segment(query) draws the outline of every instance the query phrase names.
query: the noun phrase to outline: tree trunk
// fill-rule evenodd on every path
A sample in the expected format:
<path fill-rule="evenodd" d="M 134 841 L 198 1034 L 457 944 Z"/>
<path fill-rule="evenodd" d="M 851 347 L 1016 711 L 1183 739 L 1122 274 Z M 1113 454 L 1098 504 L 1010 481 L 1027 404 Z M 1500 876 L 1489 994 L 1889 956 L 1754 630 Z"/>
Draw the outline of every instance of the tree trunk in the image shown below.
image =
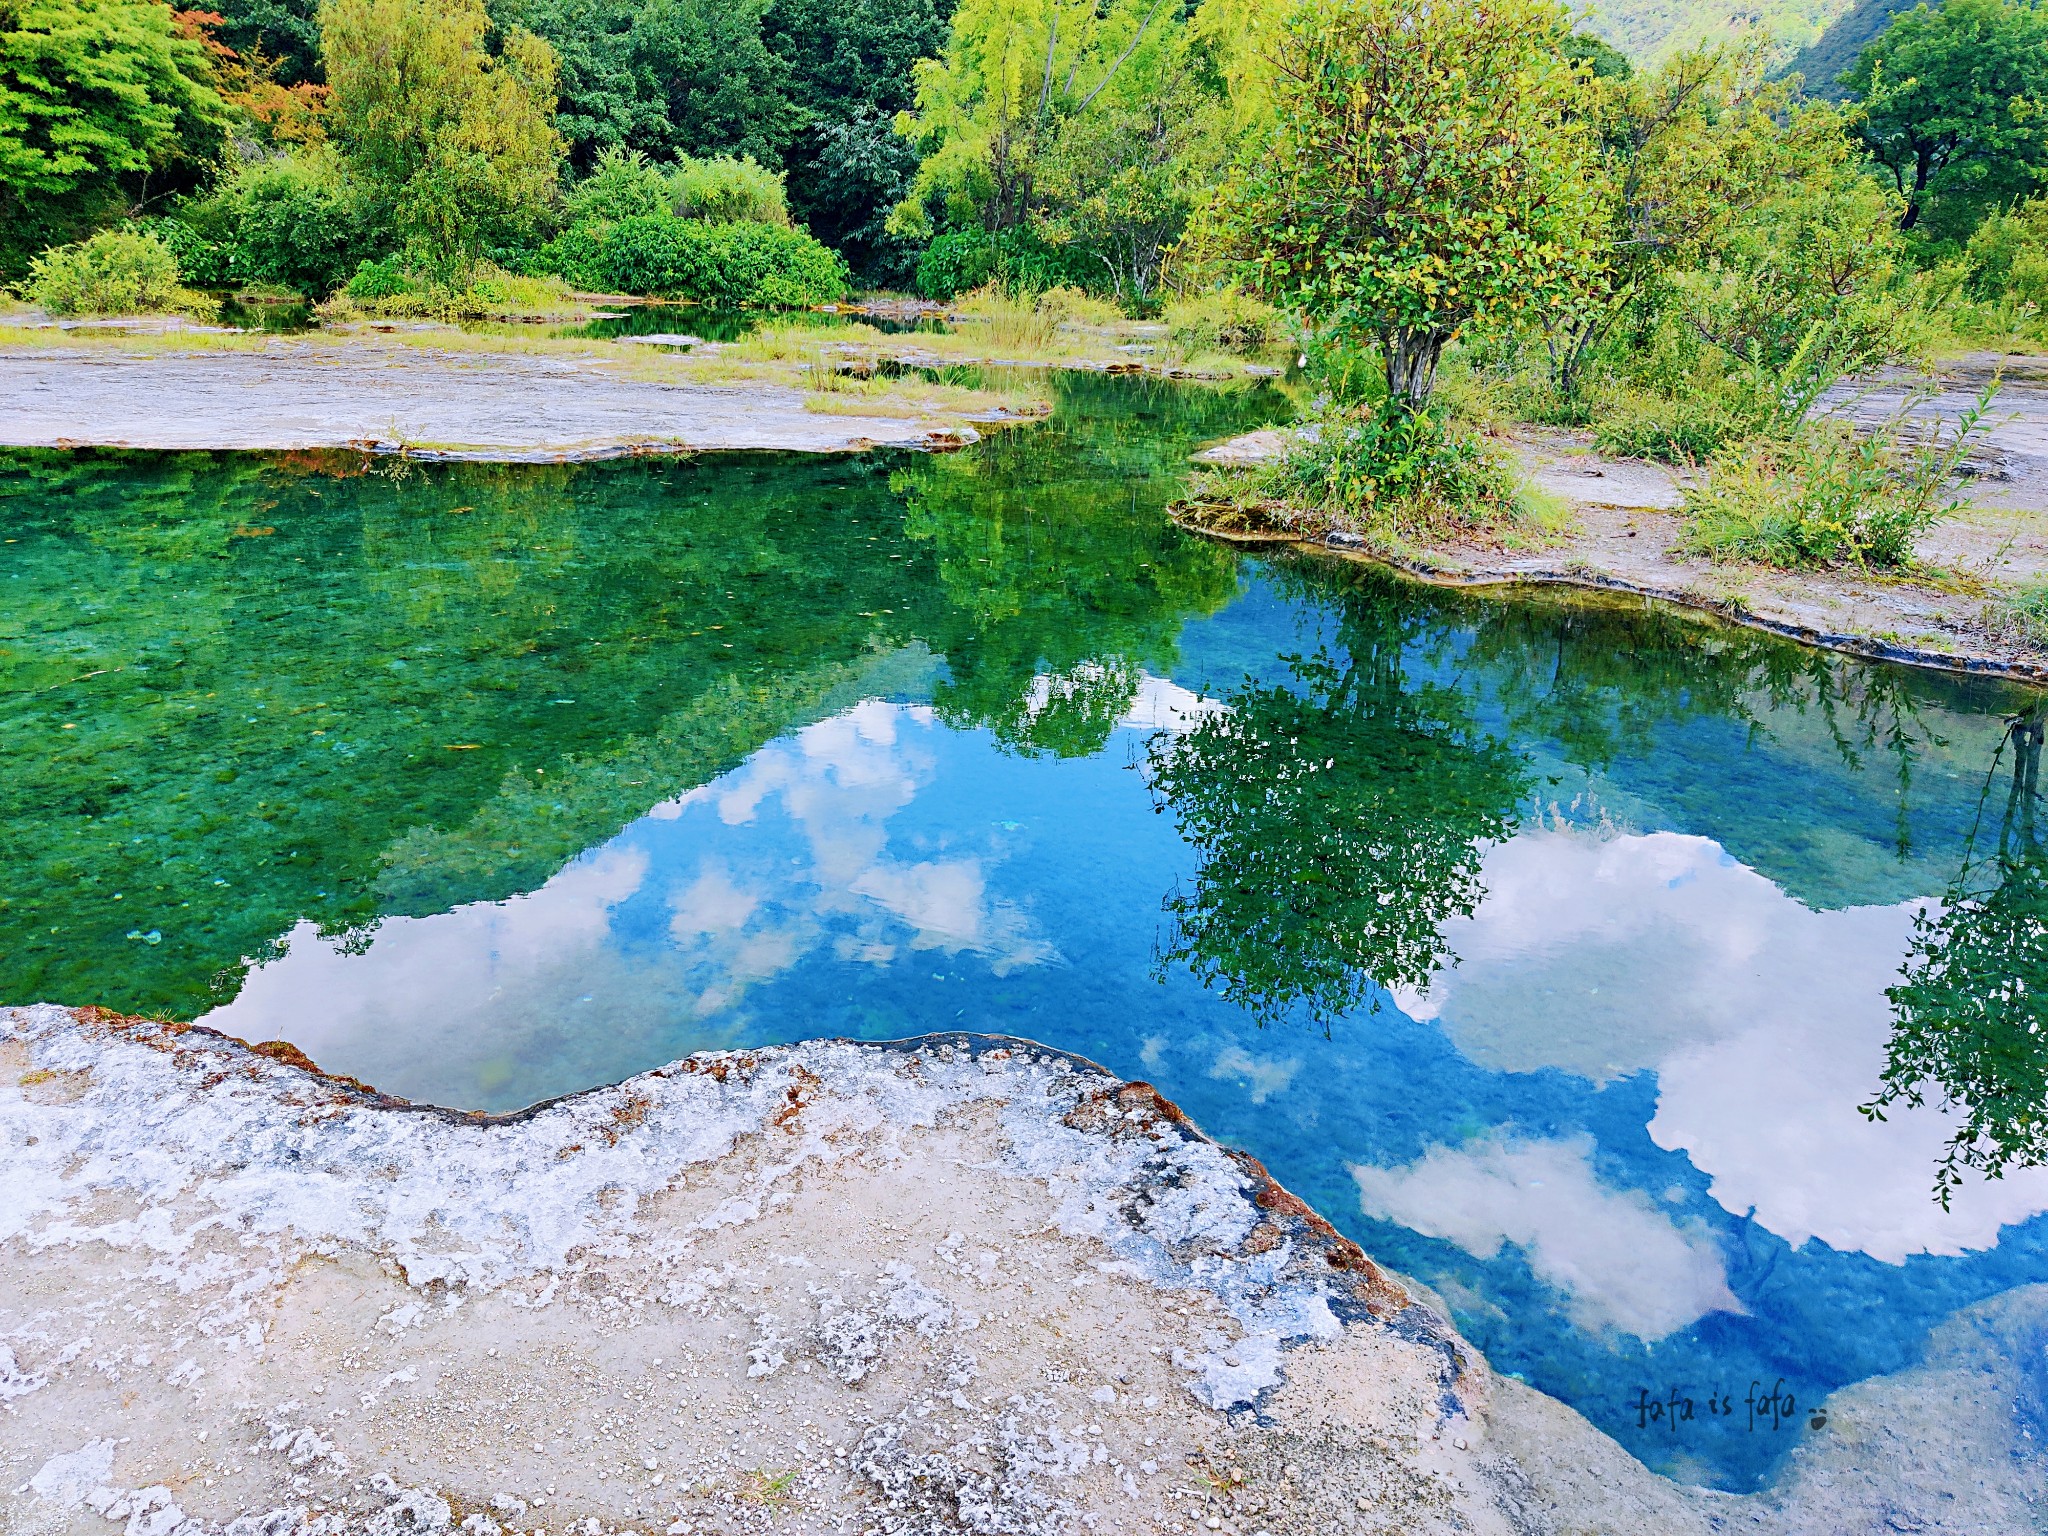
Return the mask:
<path fill-rule="evenodd" d="M 1428 403 L 1443 348 L 1449 339 L 1448 333 L 1435 329 L 1403 327 L 1389 331 L 1382 338 L 1389 395 L 1418 410 Z"/>

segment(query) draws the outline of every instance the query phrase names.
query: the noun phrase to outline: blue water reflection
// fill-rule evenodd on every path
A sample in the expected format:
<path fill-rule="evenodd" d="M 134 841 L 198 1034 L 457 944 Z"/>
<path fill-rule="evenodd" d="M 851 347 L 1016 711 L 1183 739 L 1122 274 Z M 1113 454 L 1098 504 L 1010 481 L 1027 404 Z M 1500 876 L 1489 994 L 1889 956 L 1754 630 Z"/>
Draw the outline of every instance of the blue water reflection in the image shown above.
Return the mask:
<path fill-rule="evenodd" d="M 946 724 L 931 703 L 946 663 L 914 648 L 882 660 L 862 702 L 760 748 L 734 770 L 660 805 L 523 896 L 384 923 L 351 943 L 302 927 L 207 1023 L 251 1039 L 290 1037 L 324 1065 L 419 1098 L 504 1108 L 632 1073 L 689 1051 L 829 1035 L 888 1038 L 953 1027 L 1030 1036 L 1156 1083 L 1216 1136 L 1249 1148 L 1380 1258 L 1432 1286 L 1495 1365 L 1567 1400 L 1653 1465 L 1730 1488 L 1754 1487 L 1803 1433 L 1799 1418 L 1755 1427 L 1742 1402 L 1755 1383 L 1811 1404 L 1839 1385 L 1913 1364 L 1930 1327 L 1967 1303 L 2048 1276 L 2048 1171 L 1966 1182 L 1946 1212 L 1927 1193 L 1952 1122 L 1933 1107 L 1874 1122 L 1860 1113 L 1885 1065 L 1889 985 L 1971 822 L 2004 722 L 1960 683 L 1885 690 L 1833 668 L 1743 673 L 1737 690 L 1703 700 L 1703 675 L 1633 676 L 1623 706 L 1594 678 L 1576 695 L 1564 670 L 1534 690 L 1542 639 L 1441 616 L 1372 631 L 1354 600 L 1285 569 L 1249 568 L 1236 600 L 1185 627 L 1170 677 L 1132 670 L 1124 714 L 1101 751 L 1068 757 L 1006 751 L 991 730 Z M 1370 735 L 1515 744 L 1487 785 L 1513 788 L 1498 841 L 1438 850 L 1474 882 L 1469 913 L 1447 901 L 1438 964 L 1328 1019 L 1305 988 L 1268 1025 L 1176 958 L 1171 894 L 1198 890 L 1205 861 L 1156 787 L 1158 754 L 1264 687 L 1299 690 L 1316 653 L 1379 676 L 1407 714 L 1359 716 Z M 1735 1411 L 1670 1431 L 1640 1422 L 1638 1397 L 1726 1395 Z"/>

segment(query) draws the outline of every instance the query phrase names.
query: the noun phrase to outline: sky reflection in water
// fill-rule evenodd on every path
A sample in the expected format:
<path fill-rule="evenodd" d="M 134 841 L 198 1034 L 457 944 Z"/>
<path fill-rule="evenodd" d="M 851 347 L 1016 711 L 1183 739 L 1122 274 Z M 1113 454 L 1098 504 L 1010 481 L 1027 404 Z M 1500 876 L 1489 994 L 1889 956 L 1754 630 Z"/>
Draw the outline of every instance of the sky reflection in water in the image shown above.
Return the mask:
<path fill-rule="evenodd" d="M 289 1038 L 326 1066 L 420 1099 L 502 1109 L 627 1075 L 691 1050 L 840 1034 L 880 1039 L 954 1027 L 1030 1036 L 1156 1082 L 1215 1135 L 1249 1148 L 1379 1257 L 1434 1287 L 1494 1362 L 1565 1398 L 1656 1466 L 1735 1488 L 1765 1477 L 1800 1430 L 1638 1430 L 1636 1390 L 1742 1391 L 1781 1377 L 1801 1400 L 1913 1363 L 1930 1327 L 1968 1303 L 2048 1275 L 2048 1171 L 1964 1177 L 1947 1212 L 1928 1193 L 1955 1117 L 1935 1107 L 1862 1116 L 1885 1068 L 1900 961 L 1953 882 L 1972 832 L 1995 842 L 2012 757 L 2004 716 L 2032 702 L 2016 689 L 1863 667 L 1666 616 L 1560 599 L 1501 603 L 1407 590 L 1352 567 L 1236 559 L 1159 530 L 1155 512 L 1188 441 L 1258 419 L 1271 403 L 1239 400 L 1234 421 L 1098 390 L 1036 449 L 909 465 L 882 481 L 804 465 L 716 479 L 611 470 L 488 501 L 478 479 L 263 481 L 284 549 L 219 540 L 235 561 L 217 630 L 179 636 L 173 680 L 116 678 L 66 748 L 7 809 L 22 867 L 54 872 L 0 911 L 13 939 L 9 994 L 198 1012 L 245 1039 Z M 129 462 L 86 489 L 17 471 L 11 505 L 56 508 L 25 571 L 53 592 L 88 559 L 117 587 L 222 579 L 172 515 L 136 531 L 144 492 L 190 507 L 197 476 Z M 71 677 L 122 622 L 38 608 L 9 590 L 13 638 Z M 256 666 L 235 626 L 263 622 L 322 547 L 324 636 L 293 622 Z M 484 545 L 426 552 L 379 498 L 498 513 Z M 17 744 L 70 707 L 10 686 Z M 220 713 L 208 774 L 189 771 L 191 724 L 171 710 Z M 431 705 L 376 691 L 419 666 L 443 668 Z M 351 800 L 320 810 L 339 747 Z M 783 545 L 778 511 L 827 505 Z M 327 833 L 264 817 L 282 797 Z M 780 598 L 758 575 L 813 583 Z M 303 682 L 289 732 L 270 723 Z"/>
<path fill-rule="evenodd" d="M 1741 1391 L 1782 1376 L 1803 1402 L 1859 1375 L 1906 1366 L 1923 1331 L 1957 1304 L 2048 1272 L 2048 1170 L 1966 1180 L 1946 1213 L 1928 1195 L 1954 1117 L 1931 1108 L 1875 1122 L 1860 1114 L 1884 1066 L 1892 984 L 1925 897 L 1813 908 L 1705 836 L 1614 812 L 1626 785 L 1532 769 L 1513 833 L 1478 853 L 1476 909 L 1440 925 L 1445 960 L 1428 980 L 1320 1029 L 1303 1017 L 1264 1027 L 1181 965 L 1160 965 L 1164 897 L 1196 880 L 1200 860 L 1154 806 L 1143 765 L 1156 732 L 1183 733 L 1225 705 L 1188 684 L 1148 675 L 1100 752 L 1079 758 L 1007 754 L 986 730 L 950 728 L 916 700 L 872 698 L 761 748 L 737 769 L 654 808 L 529 894 L 386 922 L 357 953 L 304 927 L 207 1022 L 250 1039 L 288 1037 L 331 1066 L 441 1102 L 514 1106 L 697 1050 L 833 1034 L 886 1038 L 956 1026 L 1039 1038 L 1155 1081 L 1218 1134 L 1251 1148 L 1387 1259 L 1438 1287 L 1492 1358 L 1571 1399 L 1656 1462 L 1736 1484 L 1761 1473 L 1797 1432 L 1702 1431 L 1679 1440 L 1630 1432 L 1633 1388 Z M 1183 636 L 1185 678 L 1202 679 L 1207 653 L 1285 652 L 1303 615 L 1255 574 L 1240 601 Z M 1758 778 L 1802 777 L 1759 746 Z"/>

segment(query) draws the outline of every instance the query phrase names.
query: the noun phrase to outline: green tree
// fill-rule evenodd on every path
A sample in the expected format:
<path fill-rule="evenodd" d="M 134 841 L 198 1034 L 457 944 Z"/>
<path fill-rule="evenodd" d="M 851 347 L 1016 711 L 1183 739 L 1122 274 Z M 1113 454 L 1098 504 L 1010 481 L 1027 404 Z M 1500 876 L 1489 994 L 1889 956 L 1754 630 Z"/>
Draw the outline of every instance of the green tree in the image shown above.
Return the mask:
<path fill-rule="evenodd" d="M 789 96 L 802 121 L 786 155 L 793 214 L 819 238 L 841 250 L 851 264 L 872 280 L 906 281 L 915 244 L 886 233 L 887 216 L 904 195 L 917 168 L 917 153 L 893 128 L 894 115 L 914 104 L 913 68 L 918 60 L 939 55 L 945 44 L 951 4 L 933 0 L 775 0 L 762 20 L 765 45 L 787 66 Z"/>
<path fill-rule="evenodd" d="M 1191 886 L 1169 894 L 1161 966 L 1181 964 L 1265 1026 L 1303 1010 L 1325 1027 L 1375 1001 L 1381 987 L 1425 987 L 1447 956 L 1441 929 L 1448 918 L 1471 915 L 1484 895 L 1479 866 L 1487 845 L 1512 832 L 1512 811 L 1527 789 L 1526 767 L 1517 752 L 1476 725 L 1471 697 L 1453 686 L 1409 677 L 1410 656 L 1430 619 L 1392 587 L 1370 582 L 1347 591 L 1336 651 L 1289 658 L 1286 682 L 1245 681 L 1185 735 L 1156 735 L 1148 755 L 1152 785 L 1201 861 Z"/>
<path fill-rule="evenodd" d="M 520 28 L 507 29 L 495 56 L 484 49 L 488 21 L 480 0 L 327 0 L 320 13 L 330 95 L 329 129 L 355 180 L 390 214 L 389 225 L 404 233 L 409 258 L 437 267 L 462 263 L 493 249 L 530 240 L 555 199 L 564 146 L 553 124 L 558 67 L 546 41 Z"/>
<path fill-rule="evenodd" d="M 1901 282 L 1905 254 L 1894 197 L 1862 171 L 1840 111 L 1828 103 L 1806 103 L 1777 118 L 1760 117 L 1758 137 L 1745 153 L 1729 157 L 1735 185 L 1762 189 L 1743 197 L 1739 215 L 1714 220 L 1693 244 L 1697 255 L 1665 275 L 1666 301 L 1674 315 L 1699 339 L 1739 362 L 1783 422 L 1796 423 L 1834 380 L 1892 357 L 1905 345 L 1909 306 Z"/>
<path fill-rule="evenodd" d="M 898 127 L 920 153 L 917 175 L 889 222 L 896 233 L 925 238 L 938 227 L 997 235 L 1014 230 L 1077 256 L 1061 265 L 1087 273 L 1091 286 L 1142 302 L 1151 295 L 1165 248 L 1179 235 L 1198 189 L 1211 184 L 1221 154 L 1202 151 L 1226 125 L 1225 80 L 1208 43 L 1179 6 L 1147 0 L 967 0 L 955 14 L 944 57 L 917 65 L 916 110 L 899 116 Z"/>
<path fill-rule="evenodd" d="M 1588 361 L 1623 316 L 1640 305 L 1660 272 L 1700 256 L 1703 240 L 1766 195 L 1767 180 L 1753 173 L 1757 136 L 1771 132 L 1790 92 L 1761 84 L 1761 51 L 1700 50 L 1679 55 L 1651 74 L 1616 69 L 1576 36 L 1567 40 L 1566 56 L 1586 65 L 1593 76 L 1586 111 L 1598 134 L 1596 189 L 1597 244 L 1571 301 L 1540 315 L 1553 387 L 1562 403 L 1576 404 Z"/>
<path fill-rule="evenodd" d="M 1895 1015 L 1880 1090 L 1862 1112 L 1877 1120 L 1893 1107 L 1921 1108 L 1932 1098 L 1963 1116 L 1936 1171 L 1935 1191 L 1945 1209 L 1966 1168 L 1996 1178 L 2007 1169 L 2048 1163 L 2048 858 L 2035 825 L 2044 724 L 2037 713 L 2014 719 L 1985 783 L 1987 801 L 2009 746 L 2013 760 L 1996 847 L 1981 859 L 1974 857 L 1978 823 L 1959 873 L 1939 901 L 1916 914 L 1912 946 L 1898 983 L 1887 991 Z"/>
<path fill-rule="evenodd" d="M 1861 104 L 1860 127 L 1871 157 L 1886 172 L 1903 200 L 1900 228 L 1924 230 L 1938 240 L 1964 241 L 1985 214 L 2036 187 L 2048 157 L 2048 14 L 2039 5 L 2018 0 L 1949 0 L 1934 10 L 1923 3 L 1896 18 L 1861 54 L 1840 82 Z"/>
<path fill-rule="evenodd" d="M 1247 145 L 1211 207 L 1208 237 L 1242 287 L 1306 317 L 1340 345 L 1379 344 L 1390 396 L 1418 407 L 1428 400 L 1442 351 L 1470 322 L 1561 308 L 1581 284 L 1597 226 L 1591 191 L 1592 134 L 1582 109 L 1582 76 L 1557 50 L 1563 12 L 1545 0 L 1508 0 L 1495 7 L 1440 6 L 1420 0 L 1300 0 L 1275 39 L 1272 65 L 1278 122 Z"/>
<path fill-rule="evenodd" d="M 169 6 L 149 0 L 0 0 L 0 274 L 17 275 L 35 252 L 191 183 L 222 146 L 229 115 L 213 87 L 204 44 L 180 34 Z"/>
<path fill-rule="evenodd" d="M 632 147 L 660 161 L 682 152 L 702 156 L 747 155 L 778 170 L 802 119 L 789 97 L 789 68 L 764 42 L 761 24 L 768 0 L 588 0 L 504 0 L 502 16 L 548 40 L 561 60 L 559 131 L 571 147 L 578 169 L 590 169 L 599 151 L 608 146 Z"/>
<path fill-rule="evenodd" d="M 216 35 L 244 59 L 266 61 L 273 77 L 282 86 L 316 83 L 322 79 L 317 0 L 220 0 L 208 8 L 223 18 Z"/>

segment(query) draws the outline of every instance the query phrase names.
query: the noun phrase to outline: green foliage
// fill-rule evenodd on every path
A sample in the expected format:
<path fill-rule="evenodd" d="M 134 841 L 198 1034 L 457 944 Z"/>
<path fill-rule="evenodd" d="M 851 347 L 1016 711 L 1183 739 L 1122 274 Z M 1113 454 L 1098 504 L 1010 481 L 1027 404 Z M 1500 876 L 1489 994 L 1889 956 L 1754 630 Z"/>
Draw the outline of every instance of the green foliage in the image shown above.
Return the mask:
<path fill-rule="evenodd" d="M 1967 1169 L 1995 1179 L 2012 1167 L 2035 1167 L 2048 1161 L 2048 863 L 2036 827 L 2043 726 L 2036 708 L 2013 721 L 1990 772 L 1961 867 L 1938 903 L 1924 905 L 1915 915 L 1913 941 L 1898 983 L 1886 992 L 1895 1013 L 1880 1090 L 1862 1113 L 1880 1121 L 1892 1107 L 1923 1108 L 1930 1098 L 1961 1119 L 1936 1170 L 1935 1195 L 1946 1210 Z M 1976 845 L 2007 747 L 2012 750 L 2012 767 L 1996 849 L 1979 858 Z"/>
<path fill-rule="evenodd" d="M 716 223 L 749 222 L 786 226 L 789 222 L 782 174 L 764 168 L 751 159 L 680 157 L 673 168 L 657 167 L 638 151 L 611 147 L 601 151 L 591 175 L 573 187 L 564 200 L 569 222 L 605 222 L 670 214 Z"/>
<path fill-rule="evenodd" d="M 1325 408 L 1266 477 L 1266 492 L 1293 506 L 1337 516 L 1371 535 L 1396 540 L 1432 536 L 1496 524 L 1512 516 L 1516 508 L 1513 475 L 1476 434 L 1451 422 L 1442 408 L 1410 406 L 1402 396 L 1388 396 L 1374 403 Z"/>
<path fill-rule="evenodd" d="M 913 105 L 913 64 L 942 52 L 951 0 L 775 0 L 763 18 L 763 41 L 788 68 L 788 95 L 802 122 L 785 156 L 794 215 L 823 241 L 841 251 L 855 270 L 871 282 L 908 283 L 915 243 L 887 232 L 887 215 L 905 194 L 917 167 L 917 151 L 892 129 L 895 114 Z"/>
<path fill-rule="evenodd" d="M 377 219 L 399 233 L 413 263 L 453 271 L 491 251 L 519 247 L 532 239 L 552 208 L 565 147 L 553 126 L 558 62 L 545 42 L 520 28 L 506 30 L 495 55 L 484 48 L 488 22 L 479 0 L 325 0 L 321 13 L 323 48 L 331 94 L 327 117 L 330 132 L 352 179 L 361 187 Z"/>
<path fill-rule="evenodd" d="M 363 315 L 391 318 L 427 318 L 451 321 L 486 319 L 542 319 L 575 313 L 580 305 L 558 278 L 514 274 L 488 263 L 477 263 L 458 273 L 409 267 L 401 256 L 363 261 L 340 292 L 320 308 L 322 313 L 341 320 Z"/>
<path fill-rule="evenodd" d="M 129 209 L 147 179 L 156 176 L 160 192 L 186 184 L 222 145 L 229 114 L 211 84 L 207 55 L 201 43 L 180 35 L 169 7 L 153 0 L 11 0 L 0 8 L 0 277 L 18 274 L 37 249 L 78 236 Z"/>
<path fill-rule="evenodd" d="M 30 299 L 55 316 L 175 313 L 212 314 L 212 302 L 181 287 L 177 261 L 168 246 L 154 234 L 104 229 L 79 244 L 48 250 L 33 261 L 25 288 Z"/>
<path fill-rule="evenodd" d="M 916 268 L 916 290 L 928 299 L 949 300 L 962 293 L 993 285 L 1011 292 L 1026 294 L 1064 285 L 1086 286 L 1093 275 L 1075 253 L 1049 245 L 1029 228 L 1009 228 L 992 235 L 976 226 L 948 231 L 934 239 L 921 255 Z"/>
<path fill-rule="evenodd" d="M 1338 650 L 1288 659 L 1287 683 L 1248 683 L 1224 694 L 1225 709 L 1206 714 L 1187 734 L 1154 736 L 1147 764 L 1156 797 L 1201 860 L 1191 887 L 1173 891 L 1164 905 L 1172 929 L 1158 955 L 1161 968 L 1180 964 L 1264 1026 L 1304 1014 L 1325 1027 L 1378 1002 L 1384 987 L 1425 988 L 1447 956 L 1441 928 L 1451 918 L 1471 915 L 1482 898 L 1481 861 L 1488 843 L 1507 837 L 1527 781 L 1527 768 L 1511 746 L 1488 736 L 1474 721 L 1470 696 L 1407 674 L 1419 618 L 1397 591 L 1363 588 L 1347 593 Z"/>
<path fill-rule="evenodd" d="M 343 161 L 326 145 L 295 149 L 279 158 L 244 163 L 213 195 L 187 213 L 193 226 L 213 236 L 215 282 L 293 290 L 315 299 L 335 291 L 359 262 L 391 243 L 372 203 L 350 177 Z"/>
<path fill-rule="evenodd" d="M 2048 199 L 2035 198 L 2010 210 L 1991 215 L 1973 234 L 1963 254 L 1964 279 L 1970 297 L 1984 303 L 2009 302 L 2048 311 Z"/>
<path fill-rule="evenodd" d="M 783 175 L 760 166 L 751 156 L 698 158 L 683 154 L 670 178 L 674 211 L 680 216 L 715 223 L 748 222 L 786 227 L 790 224 Z"/>
<path fill-rule="evenodd" d="M 1599 132 L 1598 236 L 1592 258 L 1571 298 L 1541 317 L 1548 391 L 1525 391 L 1525 407 L 1556 421 L 1593 424 L 1606 451 L 1683 458 L 1703 458 L 1760 435 L 1780 439 L 1797 433 L 1818 398 L 1841 378 L 1911 352 L 1922 340 L 1921 292 L 1907 261 L 1897 199 L 1867 174 L 1843 113 L 1826 103 L 1802 101 L 1789 83 L 1767 81 L 1760 51 L 1683 53 L 1655 71 L 1589 85 L 1590 115 Z M 1518 352 L 1500 347 L 1494 367 L 1516 367 Z"/>
<path fill-rule="evenodd" d="M 1603 81 L 1625 81 L 1635 73 L 1635 69 L 1627 55 L 1602 38 L 1589 32 L 1577 31 L 1562 39 L 1559 50 L 1565 60 L 1580 67 L 1593 79 Z"/>
<path fill-rule="evenodd" d="M 1518 0 L 1485 9 L 1433 6 L 1418 0 L 1304 0 L 1289 15 L 1277 41 L 1278 123 L 1248 143 L 1208 213 L 1208 240 L 1242 288 L 1296 313 L 1339 344 L 1376 341 L 1384 353 L 1388 391 L 1416 405 L 1427 401 L 1444 347 L 1475 319 L 1502 321 L 1563 305 L 1576 290 L 1594 238 L 1590 130 L 1580 106 L 1582 77 L 1555 52 L 1562 13 L 1542 0 Z"/>
<path fill-rule="evenodd" d="M 2048 119 L 2041 110 L 2048 97 L 2048 12 L 2028 0 L 1948 0 L 1936 10 L 1922 4 L 1900 15 L 1861 55 L 1840 82 L 1861 104 L 1859 124 L 1871 157 L 1886 172 L 1904 204 L 1901 228 L 1920 229 L 1932 240 L 1962 242 L 1986 213 L 2033 189 L 2048 163 Z"/>
<path fill-rule="evenodd" d="M 575 225 L 542 248 L 535 265 L 585 289 L 679 298 L 724 307 L 798 307 L 830 302 L 844 296 L 847 278 L 842 260 L 803 230 L 757 223 L 712 224 L 664 215 Z"/>
<path fill-rule="evenodd" d="M 219 0 L 209 8 L 223 19 L 215 35 L 245 60 L 262 59 L 271 66 L 272 78 L 285 87 L 322 80 L 317 0 Z"/>
<path fill-rule="evenodd" d="M 1226 81 L 1212 49 L 1182 8 L 1127 0 L 968 0 L 955 13 L 944 57 L 917 66 L 917 107 L 897 124 L 921 155 L 916 177 L 890 221 L 899 234 L 927 237 L 937 230 L 979 230 L 991 237 L 1022 229 L 1065 253 L 1070 276 L 1138 311 L 1152 306 L 1166 254 L 1225 157 L 1229 124 Z"/>
<path fill-rule="evenodd" d="M 508 0 L 502 16 L 548 40 L 561 59 L 559 130 L 585 169 L 605 146 L 635 148 L 659 161 L 681 152 L 703 155 L 750 155 L 766 165 L 778 166 L 802 119 L 788 96 L 788 67 L 763 41 L 764 0 Z"/>
<path fill-rule="evenodd" d="M 637 149 L 626 149 L 614 144 L 599 151 L 590 174 L 574 185 L 564 196 L 564 214 L 570 223 L 614 221 L 627 218 L 657 216 L 672 212 L 672 191 L 668 175 Z"/>
<path fill-rule="evenodd" d="M 1716 559 L 1751 560 L 1787 568 L 1840 566 L 1895 568 L 1910 564 L 1918 538 L 1960 510 L 1967 500 L 1953 485 L 1971 436 L 1984 427 L 1993 394 L 1987 391 L 1953 432 L 1918 435 L 1900 421 L 1866 434 L 1836 423 L 1817 423 L 1786 439 L 1755 439 L 1723 450 L 1710 461 L 1703 482 L 1685 488 L 1683 548 Z"/>
<path fill-rule="evenodd" d="M 1186 295 L 1167 302 L 1163 316 L 1174 344 L 1185 356 L 1220 351 L 1256 357 L 1289 340 L 1292 332 L 1284 316 L 1270 305 L 1231 289 Z"/>

